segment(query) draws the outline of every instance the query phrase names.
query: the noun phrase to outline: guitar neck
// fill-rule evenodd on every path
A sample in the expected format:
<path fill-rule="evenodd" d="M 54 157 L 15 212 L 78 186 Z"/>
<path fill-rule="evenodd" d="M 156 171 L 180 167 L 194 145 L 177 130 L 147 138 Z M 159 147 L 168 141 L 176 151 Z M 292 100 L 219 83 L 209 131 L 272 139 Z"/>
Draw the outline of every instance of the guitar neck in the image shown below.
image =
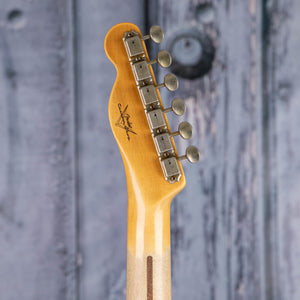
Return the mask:
<path fill-rule="evenodd" d="M 154 205 L 150 207 L 145 207 L 141 199 L 129 199 L 128 216 L 128 238 L 127 261 L 127 300 L 152 300 L 156 299 L 165 300 L 171 300 L 171 269 L 170 246 L 170 201 L 165 202 L 164 206 L 158 205 Z"/>
<path fill-rule="evenodd" d="M 167 74 L 164 78 L 164 83 L 157 84 L 151 65 L 156 62 L 163 67 L 170 67 L 171 57 L 167 51 L 159 51 L 156 60 L 150 61 L 144 41 L 149 38 L 159 44 L 163 38 L 163 30 L 158 26 L 151 27 L 150 34 L 143 37 L 138 27 L 130 23 L 120 23 L 112 28 L 107 34 L 105 40 L 105 52 L 117 70 L 117 77 L 111 93 L 108 110 L 111 128 L 120 149 L 124 164 L 127 181 L 128 197 L 128 244 L 127 279 L 127 300 L 171 300 L 170 218 L 170 205 L 172 200 L 184 187 L 186 183 L 180 160 L 187 159 L 193 163 L 199 160 L 199 150 L 194 146 L 189 146 L 183 156 L 178 155 L 173 136 L 178 135 L 187 140 L 192 134 L 192 126 L 187 122 L 180 123 L 177 132 L 172 133 L 165 113 L 172 111 L 177 115 L 182 115 L 185 110 L 184 100 L 177 98 L 173 100 L 170 108 L 165 109 L 158 89 L 165 87 L 172 92 L 178 88 L 178 81 L 175 75 Z"/>

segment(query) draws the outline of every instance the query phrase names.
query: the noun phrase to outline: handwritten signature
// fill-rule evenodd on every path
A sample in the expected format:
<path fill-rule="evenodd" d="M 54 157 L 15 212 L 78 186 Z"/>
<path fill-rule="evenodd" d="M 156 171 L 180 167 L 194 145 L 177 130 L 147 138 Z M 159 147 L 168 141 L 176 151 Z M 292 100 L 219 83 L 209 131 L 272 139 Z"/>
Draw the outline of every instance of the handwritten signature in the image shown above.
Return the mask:
<path fill-rule="evenodd" d="M 115 124 L 117 126 L 125 130 L 128 140 L 130 140 L 130 136 L 129 133 L 137 134 L 132 130 L 132 122 L 130 122 L 130 116 L 127 111 L 128 106 L 127 104 L 124 110 L 122 110 L 122 106 L 119 102 L 118 107 L 120 114 L 120 116 Z"/>

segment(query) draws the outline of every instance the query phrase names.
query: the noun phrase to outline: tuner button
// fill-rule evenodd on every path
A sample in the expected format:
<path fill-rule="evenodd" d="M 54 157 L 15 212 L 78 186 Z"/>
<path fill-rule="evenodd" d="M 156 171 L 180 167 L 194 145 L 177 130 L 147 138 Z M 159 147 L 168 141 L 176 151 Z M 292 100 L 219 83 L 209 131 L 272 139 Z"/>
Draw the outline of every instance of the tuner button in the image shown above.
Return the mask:
<path fill-rule="evenodd" d="M 164 50 L 162 50 L 158 52 L 157 59 L 151 61 L 147 64 L 153 64 L 158 63 L 160 66 L 165 68 L 170 66 L 172 62 L 172 60 L 171 56 L 168 51 Z"/>
<path fill-rule="evenodd" d="M 169 73 L 171 74 L 167 74 L 164 78 L 164 83 L 160 84 L 156 86 L 158 88 L 165 87 L 170 91 L 174 91 L 178 89 L 178 81 L 177 77 L 173 74 Z"/>
<path fill-rule="evenodd" d="M 184 156 L 178 157 L 178 160 L 182 160 L 186 159 L 191 163 L 195 163 L 199 161 L 200 155 L 198 148 L 194 146 L 189 146 L 186 150 L 186 154 Z"/>
<path fill-rule="evenodd" d="M 159 51 L 157 57 L 157 61 L 160 66 L 165 68 L 170 66 L 172 62 L 172 60 L 171 56 L 168 51 L 164 50 L 160 50 L 162 51 Z"/>
<path fill-rule="evenodd" d="M 164 37 L 164 35 L 163 31 L 161 27 L 157 25 L 155 25 L 150 28 L 150 38 L 156 43 L 161 43 Z"/>
<path fill-rule="evenodd" d="M 192 128 L 191 124 L 186 121 L 179 124 L 178 131 L 171 133 L 171 137 L 172 136 L 180 135 L 183 139 L 190 139 L 192 135 Z"/>
<path fill-rule="evenodd" d="M 143 36 L 141 39 L 144 40 L 150 39 L 154 42 L 157 43 L 161 43 L 164 37 L 164 34 L 160 26 L 156 25 L 155 25 L 150 28 L 150 34 L 148 35 Z"/>
<path fill-rule="evenodd" d="M 166 109 L 164 109 L 164 113 L 172 111 L 177 115 L 180 116 L 182 116 L 185 112 L 186 107 L 184 101 L 180 98 L 174 98 L 171 104 L 171 107 Z"/>

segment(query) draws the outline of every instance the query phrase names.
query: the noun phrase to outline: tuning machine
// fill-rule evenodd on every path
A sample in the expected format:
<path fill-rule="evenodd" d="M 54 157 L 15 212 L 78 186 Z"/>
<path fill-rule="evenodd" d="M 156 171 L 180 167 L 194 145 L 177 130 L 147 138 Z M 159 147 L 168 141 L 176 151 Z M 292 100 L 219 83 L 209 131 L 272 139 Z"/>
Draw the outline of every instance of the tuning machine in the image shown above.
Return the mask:
<path fill-rule="evenodd" d="M 157 57 L 155 60 L 152 60 L 147 63 L 149 64 L 153 64 L 158 63 L 161 67 L 166 68 L 170 66 L 172 62 L 172 60 L 171 56 L 169 52 L 165 50 L 162 50 L 158 52 Z"/>
<path fill-rule="evenodd" d="M 132 60 L 138 59 L 146 56 L 146 54 L 144 48 L 142 44 L 142 41 L 149 39 L 156 43 L 161 43 L 164 37 L 164 34 L 160 26 L 156 25 L 155 25 L 150 28 L 150 30 L 149 35 L 148 35 L 141 37 L 140 36 L 137 32 L 133 30 L 126 32 L 125 33 L 123 39 L 129 59 Z M 167 58 L 166 53 L 161 53 L 165 55 L 161 58 Z"/>
<path fill-rule="evenodd" d="M 192 128 L 191 124 L 185 121 L 181 123 L 180 123 L 178 127 L 178 131 L 171 133 L 171 137 L 172 136 L 180 135 L 183 139 L 190 139 L 192 136 Z"/>
<path fill-rule="evenodd" d="M 198 162 L 200 157 L 199 151 L 197 147 L 193 146 L 189 146 L 186 150 L 186 154 L 184 156 L 178 157 L 177 158 L 173 156 L 168 157 L 160 161 L 163 171 L 165 177 L 170 183 L 174 183 L 175 181 L 179 181 L 179 180 L 181 176 L 181 172 L 178 164 L 178 160 L 180 160 L 187 159 L 189 162 L 194 163 Z"/>
<path fill-rule="evenodd" d="M 200 153 L 197 147 L 193 146 L 188 146 L 186 150 L 186 154 L 182 156 L 178 157 L 178 160 L 182 160 L 187 159 L 190 163 L 194 163 L 198 162 L 200 157 Z"/>
<path fill-rule="evenodd" d="M 163 129 L 157 135 L 155 131 L 154 132 L 154 141 L 158 155 L 163 158 L 168 157 L 174 154 L 175 153 L 175 149 L 174 149 L 171 141 L 171 137 L 178 135 L 185 139 L 189 139 L 192 135 L 192 126 L 187 122 L 183 122 L 179 124 L 178 131 L 171 133 L 167 131 L 167 127 L 166 123 L 160 124 L 159 128 Z M 154 125 L 151 122 L 149 123 L 150 127 Z M 157 109 L 152 112 L 156 114 Z M 158 128 L 159 127 L 155 127 L 154 129 Z"/>
<path fill-rule="evenodd" d="M 150 29 L 149 35 L 146 35 L 141 38 L 141 40 L 146 40 L 150 39 L 154 42 L 159 44 L 160 43 L 161 43 L 164 38 L 164 34 L 162 29 L 161 27 L 157 25 L 153 25 Z"/>
<path fill-rule="evenodd" d="M 170 91 L 174 91 L 178 89 L 178 78 L 173 74 L 167 74 L 164 78 L 163 83 L 157 84 L 150 66 L 156 63 L 162 67 L 169 67 L 173 61 L 170 54 L 167 50 L 162 50 L 158 52 L 156 59 L 149 60 L 145 46 L 142 41 L 149 39 L 156 43 L 160 43 L 164 37 L 163 31 L 159 26 L 155 25 L 150 28 L 150 34 L 143 37 L 137 32 L 133 30 L 125 33 L 123 39 L 136 83 L 141 99 L 159 158 L 165 179 L 171 183 L 178 181 L 182 175 L 179 161 L 186 159 L 193 163 L 199 161 L 199 152 L 197 148 L 193 146 L 188 147 L 185 155 L 178 157 L 172 137 L 179 135 L 184 139 L 190 139 L 192 135 L 192 126 L 187 122 L 179 123 L 178 130 L 174 132 L 170 132 L 167 124 L 166 113 L 173 111 L 174 115 L 182 116 L 186 109 L 184 101 L 180 98 L 173 99 L 170 107 L 164 109 L 161 104 L 158 89 L 164 87 Z"/>
<path fill-rule="evenodd" d="M 174 74 L 170 73 L 171 74 L 167 74 L 164 78 L 164 82 L 160 84 L 157 85 L 156 88 L 166 87 L 169 91 L 174 91 L 178 89 L 178 80 L 176 76 Z"/>
<path fill-rule="evenodd" d="M 164 109 L 163 112 L 166 113 L 171 111 L 178 116 L 182 116 L 185 112 L 186 108 L 185 103 L 181 98 L 177 97 L 178 98 L 174 98 L 171 104 L 171 107 Z"/>
<path fill-rule="evenodd" d="M 151 65 L 157 63 L 162 67 L 169 67 L 171 64 L 172 60 L 170 55 L 167 51 L 163 50 L 158 52 L 157 58 L 155 60 L 147 61 L 142 57 L 135 58 L 132 63 L 132 69 L 137 83 L 148 81 L 152 78 L 152 75 L 148 65 Z M 158 86 L 160 87 L 165 86 L 169 89 L 172 90 L 176 90 L 178 86 L 178 81 L 175 75 L 171 74 L 168 74 L 165 79 L 164 83 Z"/>

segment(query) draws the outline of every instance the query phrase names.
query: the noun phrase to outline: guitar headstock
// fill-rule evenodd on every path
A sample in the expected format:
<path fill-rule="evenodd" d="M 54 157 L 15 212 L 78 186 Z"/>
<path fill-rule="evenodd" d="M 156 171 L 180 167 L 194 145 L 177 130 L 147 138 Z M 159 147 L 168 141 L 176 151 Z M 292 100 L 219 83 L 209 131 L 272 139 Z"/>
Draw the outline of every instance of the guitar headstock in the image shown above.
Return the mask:
<path fill-rule="evenodd" d="M 179 125 L 178 131 L 171 133 L 166 114 L 171 111 L 178 115 L 182 115 L 185 111 L 185 105 L 182 99 L 178 98 L 173 99 L 171 108 L 165 109 L 158 89 L 164 87 L 171 91 L 175 91 L 178 87 L 178 81 L 175 75 L 171 74 L 166 75 L 163 83 L 157 84 L 151 65 L 157 63 L 162 67 L 168 67 L 171 63 L 171 55 L 166 51 L 159 51 L 156 59 L 150 61 L 144 41 L 150 38 L 153 42 L 160 43 L 163 38 L 163 32 L 159 26 L 151 27 L 150 34 L 143 37 L 139 29 L 136 25 L 128 23 L 122 23 L 115 26 L 107 33 L 105 41 L 105 52 L 117 69 L 117 77 L 111 93 L 108 110 L 111 128 L 120 149 L 124 163 L 129 189 L 133 185 L 138 186 L 141 194 L 151 193 L 151 199 L 158 199 L 174 197 L 185 185 L 185 178 L 181 163 L 182 159 L 187 158 L 191 163 L 199 160 L 199 153 L 197 148 L 193 146 L 188 147 L 186 155 L 179 157 L 176 148 L 173 137 L 179 135 L 186 140 L 192 136 L 192 127 L 188 122 L 184 122 Z"/>

